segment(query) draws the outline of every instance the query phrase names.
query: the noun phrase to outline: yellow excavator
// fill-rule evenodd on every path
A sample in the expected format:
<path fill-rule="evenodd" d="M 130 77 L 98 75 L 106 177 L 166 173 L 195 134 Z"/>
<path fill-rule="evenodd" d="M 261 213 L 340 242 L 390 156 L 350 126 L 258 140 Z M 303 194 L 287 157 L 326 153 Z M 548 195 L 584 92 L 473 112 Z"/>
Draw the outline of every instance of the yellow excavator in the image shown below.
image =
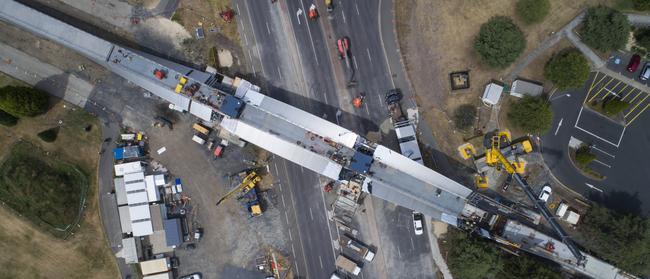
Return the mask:
<path fill-rule="evenodd" d="M 258 216 L 262 214 L 262 209 L 259 202 L 257 200 L 257 194 L 254 189 L 258 182 L 262 179 L 254 170 L 246 175 L 240 184 L 221 197 L 216 204 L 218 207 L 222 202 L 238 193 L 239 193 L 241 197 L 246 197 L 248 201 L 247 203 L 248 209 L 252 216 Z"/>

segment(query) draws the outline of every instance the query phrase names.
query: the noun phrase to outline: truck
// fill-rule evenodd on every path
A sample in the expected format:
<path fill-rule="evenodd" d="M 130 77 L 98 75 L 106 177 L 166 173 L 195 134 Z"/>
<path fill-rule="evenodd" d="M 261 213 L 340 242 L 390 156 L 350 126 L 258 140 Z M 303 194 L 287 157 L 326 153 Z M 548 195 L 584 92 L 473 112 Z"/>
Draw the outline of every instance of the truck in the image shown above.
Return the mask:
<path fill-rule="evenodd" d="M 204 140 L 201 136 L 197 135 L 194 135 L 192 138 L 193 141 L 201 145 L 203 145 L 205 142 L 205 138 Z"/>
<path fill-rule="evenodd" d="M 368 248 L 352 238 L 342 233 L 339 238 L 339 242 L 342 247 L 346 247 L 353 251 L 367 262 L 372 262 L 373 258 L 374 260 L 375 253 Z"/>
<path fill-rule="evenodd" d="M 335 262 L 335 265 L 342 270 L 348 273 L 355 275 L 359 275 L 361 271 L 361 267 L 358 266 L 355 262 L 343 255 L 338 255 L 338 256 Z"/>
<path fill-rule="evenodd" d="M 421 164 L 423 164 L 422 156 L 416 136 L 416 128 L 414 123 L 405 116 L 401 108 L 400 102 L 402 98 L 401 90 L 396 88 L 390 90 L 386 93 L 385 100 L 387 105 L 390 118 L 395 130 L 398 140 L 401 154 Z"/>

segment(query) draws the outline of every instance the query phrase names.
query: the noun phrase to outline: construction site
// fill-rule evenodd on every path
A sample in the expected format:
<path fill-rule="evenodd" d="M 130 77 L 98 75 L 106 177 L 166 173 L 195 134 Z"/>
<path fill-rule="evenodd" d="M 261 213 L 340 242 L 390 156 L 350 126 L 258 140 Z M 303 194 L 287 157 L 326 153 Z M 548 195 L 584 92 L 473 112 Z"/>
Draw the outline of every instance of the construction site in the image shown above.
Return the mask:
<path fill-rule="evenodd" d="M 112 152 L 114 167 L 114 191 L 121 229 L 122 249 L 118 256 L 128 264 L 138 264 L 142 278 L 200 278 L 202 270 L 189 270 L 182 266 L 194 261 L 210 265 L 201 255 L 210 253 L 231 254 L 227 274 L 243 274 L 238 259 L 257 269 L 259 278 L 297 278 L 296 252 L 282 247 L 296 236 L 291 233 L 276 235 L 265 231 L 282 231 L 282 208 L 294 203 L 292 194 L 285 200 L 277 167 L 271 168 L 272 158 L 282 158 L 318 175 L 320 184 L 307 189 L 322 192 L 322 200 L 327 212 L 327 222 L 334 224 L 335 269 L 323 272 L 331 278 L 357 278 L 368 266 L 381 264 L 372 261 L 381 248 L 365 242 L 354 217 L 365 212 L 364 199 L 381 199 L 423 214 L 427 220 L 436 220 L 494 241 L 513 253 L 530 253 L 554 262 L 575 274 L 604 279 L 637 278 L 622 270 L 580 250 L 566 231 L 564 222 L 575 225 L 581 216 L 566 203 L 555 204 L 553 213 L 547 204 L 551 192 L 545 186 L 539 193 L 526 182 L 527 158 L 537 151 L 535 140 L 528 137 L 513 139 L 509 131 L 491 131 L 458 148 L 459 156 L 475 167 L 475 185 L 463 185 L 425 166 L 418 139 L 417 113 L 402 110 L 402 92 L 397 88 L 387 91 L 379 98 L 387 104 L 387 114 L 396 134 L 399 150 L 393 150 L 341 126 L 264 94 L 260 87 L 242 78 L 223 75 L 213 68 L 195 69 L 105 40 L 32 8 L 12 0 L 0 3 L 0 19 L 35 35 L 63 45 L 160 98 L 188 124 L 180 127 L 165 117 L 159 115 L 147 130 L 123 130 L 118 139 L 106 138 L 117 146 Z M 207 245 L 206 234 L 223 233 L 232 247 L 252 253 L 241 255 L 232 250 L 208 251 L 200 246 Z M 497 191 L 487 192 L 487 188 L 507 190 L 517 188 L 523 192 L 527 203 L 512 203 Z M 223 219 L 208 221 L 197 208 L 208 208 L 212 211 L 225 212 Z M 180 156 L 201 160 L 215 169 L 202 169 L 185 161 Z M 348 40 L 339 41 L 342 56 L 349 65 Z M 213 223 L 237 219 L 237 225 L 227 229 Z M 202 147 L 184 155 L 179 147 L 190 144 Z M 365 95 L 352 99 L 352 105 L 362 107 Z M 309 18 L 319 17 L 314 7 L 308 10 Z M 237 244 L 238 237 L 257 244 Z M 209 178 L 197 178 L 206 171 L 211 173 Z M 209 240 L 221 245 L 227 240 Z"/>

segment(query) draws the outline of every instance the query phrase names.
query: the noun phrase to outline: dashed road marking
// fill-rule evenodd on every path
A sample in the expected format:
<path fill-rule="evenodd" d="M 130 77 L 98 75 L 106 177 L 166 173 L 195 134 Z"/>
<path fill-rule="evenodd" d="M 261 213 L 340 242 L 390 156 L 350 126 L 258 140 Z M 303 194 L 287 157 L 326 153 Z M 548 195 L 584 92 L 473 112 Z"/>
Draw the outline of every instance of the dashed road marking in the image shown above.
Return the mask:
<path fill-rule="evenodd" d="M 366 49 L 367 51 L 367 55 L 371 64 L 372 64 L 372 60 L 370 52 L 368 48 Z"/>
<path fill-rule="evenodd" d="M 603 163 L 603 162 L 596 159 L 593 160 L 593 161 L 602 165 L 608 168 L 612 168 L 610 167 L 612 166 L 605 163 Z"/>
<path fill-rule="evenodd" d="M 265 22 L 267 30 L 267 33 L 270 35 L 271 34 L 270 29 L 268 22 Z"/>
<path fill-rule="evenodd" d="M 360 16 L 360 12 L 358 6 L 358 5 L 359 4 L 355 3 L 355 8 L 358 16 L 359 14 Z"/>
<path fill-rule="evenodd" d="M 341 9 L 342 16 L 344 24 L 345 22 L 346 24 L 346 19 L 343 9 Z"/>
<path fill-rule="evenodd" d="M 600 152 L 604 154 L 613 158 L 615 158 L 615 155 L 613 155 L 601 149 L 596 147 L 597 146 L 592 146 L 591 148 Z"/>
<path fill-rule="evenodd" d="M 309 207 L 309 211 L 311 220 L 313 221 L 314 219 L 312 209 L 313 208 Z"/>

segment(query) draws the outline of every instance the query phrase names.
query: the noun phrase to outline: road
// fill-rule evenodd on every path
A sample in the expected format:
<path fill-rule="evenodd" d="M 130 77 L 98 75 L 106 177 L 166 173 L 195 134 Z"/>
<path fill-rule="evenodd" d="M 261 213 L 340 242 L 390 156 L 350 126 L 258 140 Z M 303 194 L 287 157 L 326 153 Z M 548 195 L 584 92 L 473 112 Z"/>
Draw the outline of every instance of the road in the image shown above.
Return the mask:
<path fill-rule="evenodd" d="M 234 6 L 240 16 L 239 25 L 246 55 L 251 65 L 252 77 L 264 87 L 263 91 L 272 96 L 365 135 L 368 131 L 379 132 L 380 125 L 389 121 L 382 95 L 390 88 L 401 87 L 405 94 L 404 108 L 414 106 L 401 64 L 392 24 L 392 1 L 339 1 L 332 14 L 327 13 L 321 3 L 317 3 L 321 16 L 315 21 L 306 19 L 306 9 L 310 3 L 303 1 L 279 1 L 274 4 L 267 2 L 234 1 Z M 295 267 L 300 277 L 315 278 L 327 278 L 334 269 L 334 249 L 332 243 L 336 238 L 336 231 L 326 218 L 326 209 L 329 205 L 320 188 L 324 182 L 311 172 L 305 172 L 301 167 L 276 157 L 271 167 L 283 188 L 282 196 L 286 204 L 288 230 L 293 241 L 291 249 L 296 259 Z M 358 218 L 359 226 L 370 230 L 361 230 L 361 239 L 378 247 L 378 259 L 372 264 L 366 265 L 363 274 L 369 278 L 388 278 L 386 272 L 399 271 L 412 278 L 432 278 L 435 270 L 426 236 L 414 240 L 411 221 L 411 211 L 377 199 L 371 199 L 374 214 L 363 214 Z M 352 58 L 349 64 L 338 58 L 336 39 L 343 36 L 350 37 Z M 364 106 L 356 111 L 349 102 L 361 92 L 367 93 Z M 382 143 L 398 148 L 393 131 L 382 134 Z M 357 86 L 352 88 L 345 87 L 354 69 Z"/>

